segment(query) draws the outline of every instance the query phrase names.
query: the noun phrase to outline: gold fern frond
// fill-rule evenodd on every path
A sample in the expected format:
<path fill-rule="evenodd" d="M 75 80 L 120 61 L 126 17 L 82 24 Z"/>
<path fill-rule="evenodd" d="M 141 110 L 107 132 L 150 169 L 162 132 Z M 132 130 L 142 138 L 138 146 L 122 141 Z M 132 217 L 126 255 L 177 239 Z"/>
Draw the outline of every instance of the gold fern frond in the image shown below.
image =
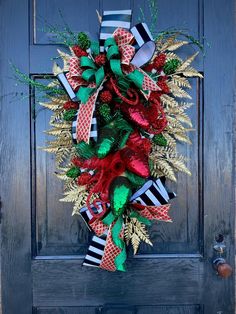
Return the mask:
<path fill-rule="evenodd" d="M 187 92 L 177 85 L 175 84 L 171 81 L 167 83 L 168 86 L 171 92 L 175 97 L 184 98 L 192 99 L 192 98 Z"/>
<path fill-rule="evenodd" d="M 191 86 L 187 78 L 179 76 L 180 75 L 174 75 L 171 77 L 173 84 L 174 84 L 180 87 L 191 88 Z"/>
<path fill-rule="evenodd" d="M 177 36 L 177 32 L 176 34 L 174 34 L 168 38 L 163 42 L 162 40 L 158 41 L 157 42 L 157 47 L 159 51 L 164 51 L 168 49 L 168 47 L 169 47 L 174 44 Z"/>
<path fill-rule="evenodd" d="M 191 173 L 185 164 L 181 159 L 181 158 L 176 157 L 174 158 L 169 157 L 168 160 L 171 164 L 173 168 L 174 167 L 177 171 L 183 172 L 189 175 L 191 175 Z"/>
<path fill-rule="evenodd" d="M 53 129 L 46 130 L 43 132 L 49 135 L 56 136 L 60 135 L 63 130 L 61 129 L 55 128 L 51 128 Z"/>
<path fill-rule="evenodd" d="M 45 147 L 38 147 L 38 149 L 40 149 L 46 152 L 51 153 L 56 153 L 58 149 L 58 147 L 56 146 L 49 146 Z"/>
<path fill-rule="evenodd" d="M 151 173 L 155 178 L 157 170 L 158 171 L 161 171 L 166 177 L 175 182 L 176 182 L 176 179 L 174 171 L 170 164 L 163 158 L 159 158 L 156 156 L 151 154 L 150 157 L 153 163 L 153 168 L 151 172 Z"/>
<path fill-rule="evenodd" d="M 193 61 L 199 53 L 200 52 L 197 52 L 191 56 L 184 61 L 177 69 L 177 72 L 182 72 L 188 68 L 189 66 Z"/>
<path fill-rule="evenodd" d="M 172 97 L 168 95 L 164 94 L 160 97 L 161 103 L 164 105 L 162 106 L 172 107 L 176 107 L 178 106 L 178 102 Z"/>
<path fill-rule="evenodd" d="M 56 153 L 56 163 L 57 165 L 61 165 L 63 163 L 69 158 L 70 154 L 70 149 L 66 148 L 59 148 L 57 152 Z"/>
<path fill-rule="evenodd" d="M 149 235 L 144 224 L 140 223 L 137 218 L 129 218 L 129 222 L 126 224 L 125 231 L 125 238 L 127 243 L 131 242 L 133 248 L 134 254 L 134 256 L 137 252 L 141 241 L 142 241 L 152 246 L 152 244 L 149 238 Z"/>
<path fill-rule="evenodd" d="M 176 115 L 176 119 L 181 122 L 186 124 L 192 128 L 193 127 L 192 122 L 188 115 L 187 114 L 183 112 L 184 113 L 180 113 Z"/>
<path fill-rule="evenodd" d="M 172 149 L 176 149 L 176 145 L 177 145 L 176 141 L 168 132 L 164 131 L 163 131 L 162 135 L 163 133 L 163 135 L 166 139 L 169 147 L 174 148 Z"/>
<path fill-rule="evenodd" d="M 77 201 L 80 194 L 81 193 L 85 191 L 86 189 L 86 187 L 84 186 L 76 186 L 74 189 L 67 191 L 64 193 L 65 196 L 59 200 L 62 202 L 75 202 Z"/>
<path fill-rule="evenodd" d="M 62 108 L 64 104 L 64 103 L 69 100 L 68 96 L 66 95 L 58 95 L 57 97 L 53 96 L 49 96 L 49 100 L 50 98 L 53 103 L 61 105 Z"/>
<path fill-rule="evenodd" d="M 175 138 L 179 141 L 184 142 L 188 144 L 192 144 L 191 140 L 190 139 L 186 134 L 182 133 L 178 133 L 174 132 L 173 134 Z"/>
<path fill-rule="evenodd" d="M 178 49 L 184 45 L 186 45 L 190 43 L 187 41 L 175 41 L 172 45 L 168 46 L 167 49 L 169 51 L 174 51 Z"/>
<path fill-rule="evenodd" d="M 194 105 L 194 103 L 186 102 L 180 102 L 178 105 L 179 109 L 183 110 L 183 111 L 190 108 Z"/>
<path fill-rule="evenodd" d="M 58 123 L 60 122 L 55 122 L 51 125 L 54 127 L 60 129 L 65 129 L 70 130 L 71 126 L 71 122 L 64 122 Z"/>
<path fill-rule="evenodd" d="M 80 209 L 85 206 L 86 206 L 87 199 L 89 195 L 89 192 L 87 190 L 83 190 L 79 195 L 77 200 L 75 202 L 72 213 L 72 216 L 76 214 L 80 214 Z M 99 195 L 94 193 L 95 194 L 92 194 L 90 201 L 91 203 L 96 199 L 100 196 Z"/>
<path fill-rule="evenodd" d="M 176 59 L 182 62 L 182 60 L 179 56 L 172 52 L 167 52 L 166 55 L 166 61 L 173 60 L 171 59 Z"/>
<path fill-rule="evenodd" d="M 40 105 L 44 107 L 53 111 L 56 111 L 61 108 L 61 105 L 57 103 L 53 102 L 39 102 Z"/>
<path fill-rule="evenodd" d="M 192 67 L 187 67 L 189 68 L 185 68 L 187 69 L 183 71 L 182 74 L 186 77 L 196 77 L 203 78 L 203 75 L 197 71 L 197 70 Z"/>

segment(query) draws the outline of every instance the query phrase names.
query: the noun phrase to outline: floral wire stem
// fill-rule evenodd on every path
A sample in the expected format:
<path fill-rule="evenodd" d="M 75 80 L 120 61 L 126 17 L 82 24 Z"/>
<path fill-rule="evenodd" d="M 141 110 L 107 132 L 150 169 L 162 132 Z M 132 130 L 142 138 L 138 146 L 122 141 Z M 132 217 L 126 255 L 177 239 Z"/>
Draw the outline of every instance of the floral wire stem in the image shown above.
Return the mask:
<path fill-rule="evenodd" d="M 184 30 L 178 29 L 168 29 L 170 30 L 166 30 L 159 32 L 155 39 L 156 41 L 161 40 L 172 35 L 182 36 L 189 40 L 190 42 L 190 44 L 194 44 L 195 45 L 203 52 L 204 52 L 204 47 L 202 43 L 197 39 L 190 35 Z M 210 45 L 208 44 L 207 44 L 208 46 Z"/>
<path fill-rule="evenodd" d="M 46 85 L 38 82 L 32 79 L 27 75 L 21 72 L 15 65 L 11 64 L 11 66 L 13 69 L 16 75 L 16 79 L 18 82 L 26 84 L 32 86 L 30 87 L 35 87 L 40 91 L 48 93 L 50 95 L 56 94 L 57 95 L 64 95 L 66 94 L 64 90 L 62 89 L 57 89 Z M 46 79 L 51 79 L 52 77 L 48 75 L 44 75 L 43 78 Z"/>
<path fill-rule="evenodd" d="M 158 32 L 156 32 L 156 28 L 158 20 L 158 15 L 159 13 L 157 4 L 157 0 L 148 0 L 148 6 L 149 12 L 148 17 L 149 15 L 151 19 L 150 23 L 151 22 L 150 30 L 155 40 L 161 40 L 161 39 L 169 36 L 174 35 L 182 36 L 189 40 L 191 44 L 195 45 L 202 51 L 203 55 L 205 55 L 204 46 L 200 41 L 187 33 L 187 31 L 179 29 L 170 29 Z M 145 15 L 144 11 L 140 6 L 140 14 L 139 21 L 146 21 L 147 23 L 147 19 Z M 210 45 L 207 41 L 205 46 L 210 47 Z M 206 38 L 202 37 L 203 41 Z"/>

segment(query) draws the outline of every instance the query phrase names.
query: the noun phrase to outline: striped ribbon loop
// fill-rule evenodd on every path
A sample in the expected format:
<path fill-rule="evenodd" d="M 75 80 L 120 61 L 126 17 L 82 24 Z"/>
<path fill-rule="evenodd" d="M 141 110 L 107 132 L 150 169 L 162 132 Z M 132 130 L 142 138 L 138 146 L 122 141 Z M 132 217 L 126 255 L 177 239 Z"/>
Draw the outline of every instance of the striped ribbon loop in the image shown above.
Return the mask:
<path fill-rule="evenodd" d="M 148 62 L 152 57 L 155 51 L 155 43 L 147 25 L 144 23 L 140 23 L 132 27 L 130 31 L 133 35 L 135 39 L 135 43 L 133 44 L 135 48 L 136 52 L 131 62 L 134 66 L 140 67 Z"/>
<path fill-rule="evenodd" d="M 90 129 L 90 139 L 89 141 L 93 140 L 93 141 L 97 142 L 98 136 L 97 119 L 94 112 L 93 111 L 93 116 Z M 79 110 L 78 111 L 74 118 L 72 122 L 72 140 L 74 144 L 77 144 L 77 123 L 77 118 Z"/>
<path fill-rule="evenodd" d="M 103 13 L 100 31 L 100 42 L 99 40 L 100 46 L 100 52 L 104 52 L 104 44 L 106 39 L 111 37 L 115 30 L 119 27 L 121 27 L 128 30 L 130 29 L 132 12 L 131 10 L 118 10 L 116 11 L 104 11 Z"/>
<path fill-rule="evenodd" d="M 176 196 L 175 193 L 170 193 L 168 192 L 160 179 L 159 179 L 155 181 L 151 180 L 147 181 L 139 190 L 134 193 L 130 200 L 131 203 L 138 203 L 142 205 L 149 206 L 158 206 L 162 205 L 167 204 L 170 199 Z"/>

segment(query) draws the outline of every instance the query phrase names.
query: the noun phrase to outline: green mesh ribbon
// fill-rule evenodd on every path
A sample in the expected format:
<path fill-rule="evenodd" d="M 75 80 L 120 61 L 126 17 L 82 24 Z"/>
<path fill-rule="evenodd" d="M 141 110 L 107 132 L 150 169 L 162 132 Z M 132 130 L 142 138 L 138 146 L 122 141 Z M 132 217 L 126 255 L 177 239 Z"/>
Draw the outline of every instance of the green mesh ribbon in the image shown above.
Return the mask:
<path fill-rule="evenodd" d="M 112 229 L 112 238 L 116 246 L 121 249 L 121 252 L 116 256 L 114 261 L 116 266 L 117 270 L 122 271 L 126 271 L 124 262 L 125 263 L 127 256 L 126 252 L 125 243 L 119 236 L 123 226 L 123 219 L 120 215 L 116 221 Z"/>
<path fill-rule="evenodd" d="M 114 262 L 117 270 L 122 271 L 126 271 L 124 262 L 125 263 L 127 256 L 126 252 L 125 243 L 119 236 L 122 230 L 123 226 L 123 220 L 122 216 L 119 216 L 116 220 L 116 218 L 112 212 L 111 212 L 104 218 L 103 218 L 102 222 L 108 226 L 110 226 L 115 220 L 115 222 L 111 229 L 111 233 L 112 239 L 114 243 L 121 251 L 115 258 Z"/>
<path fill-rule="evenodd" d="M 104 79 L 105 75 L 103 66 L 97 69 L 97 67 L 91 58 L 84 56 L 82 56 L 80 60 L 80 65 L 83 69 L 85 66 L 86 70 L 83 71 L 82 76 L 83 79 L 89 82 L 95 82 L 98 87 Z"/>
<path fill-rule="evenodd" d="M 117 76 L 123 78 L 127 78 L 131 81 L 140 89 L 142 88 L 144 78 L 144 74 L 137 70 L 135 70 L 127 75 L 123 73 L 121 63 L 119 48 L 114 38 L 113 37 L 106 39 L 106 40 L 104 44 L 104 48 L 107 49 L 107 58 L 110 62 L 110 66 L 113 73 Z"/>
<path fill-rule="evenodd" d="M 80 87 L 78 92 L 76 94 L 82 103 L 86 103 L 88 100 L 91 94 L 96 91 L 103 81 L 105 77 L 104 67 L 102 65 L 99 69 L 94 62 L 91 58 L 84 56 L 82 56 L 80 60 L 80 64 L 81 68 L 85 68 L 85 69 L 82 74 L 82 78 L 86 81 L 91 83 L 92 82 L 96 83 L 96 87 L 95 88 L 87 87 Z"/>
<path fill-rule="evenodd" d="M 100 51 L 100 47 L 98 42 L 96 41 L 92 41 L 90 47 L 92 54 L 96 56 L 99 55 Z"/>

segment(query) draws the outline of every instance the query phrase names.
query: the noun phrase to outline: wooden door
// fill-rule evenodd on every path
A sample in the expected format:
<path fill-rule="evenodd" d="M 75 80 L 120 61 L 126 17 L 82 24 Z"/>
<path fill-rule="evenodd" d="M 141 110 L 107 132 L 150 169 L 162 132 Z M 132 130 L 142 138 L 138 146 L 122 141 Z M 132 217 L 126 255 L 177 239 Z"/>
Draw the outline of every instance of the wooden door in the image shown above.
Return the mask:
<path fill-rule="evenodd" d="M 178 183 L 171 186 L 179 195 L 173 202 L 172 216 L 174 224 L 156 223 L 150 231 L 153 248 L 143 245 L 136 257 L 130 256 L 127 263 L 129 270 L 125 273 L 111 273 L 97 269 L 82 267 L 82 262 L 91 237 L 80 217 L 71 217 L 71 207 L 57 201 L 62 195 L 63 185 L 53 174 L 54 169 L 54 158 L 36 148 L 44 145 L 47 137 L 41 132 L 47 128 L 50 113 L 42 109 L 34 102 L 36 94 L 31 89 L 32 97 L 21 98 L 29 92 L 28 87 L 15 83 L 9 64 L 9 60 L 37 80 L 42 80 L 43 75 L 51 73 L 52 58 L 56 55 L 56 46 L 51 42 L 53 34 L 41 31 L 45 26 L 44 20 L 54 25 L 61 24 L 58 9 L 62 11 L 64 18 L 71 26 L 74 31 L 87 30 L 93 37 L 97 36 L 99 28 L 95 10 L 133 8 L 133 24 L 137 22 L 141 6 L 148 13 L 147 0 L 122 0 L 118 1 L 98 0 L 49 0 L 0 1 L 1 20 L 1 83 L 0 87 L 1 101 L 1 186 L 2 220 L 2 303 L 4 314 L 101 313 L 174 314 L 219 313 L 230 314 L 234 312 L 233 276 L 227 279 L 218 277 L 212 267 L 213 249 L 216 238 L 223 234 L 226 247 L 225 258 L 233 267 L 234 259 L 234 193 L 233 140 L 235 59 L 234 32 L 234 1 L 206 0 L 158 0 L 158 16 L 157 29 L 162 30 L 171 27 L 186 29 L 197 38 L 205 37 L 210 44 L 205 57 L 200 56 L 195 65 L 204 75 L 204 81 L 192 80 L 192 94 L 195 106 L 189 111 L 197 131 L 191 134 L 193 146 L 179 148 L 190 158 L 188 164 L 193 176 L 178 175 Z M 190 47 L 182 49 L 183 56 L 193 52 L 195 48 Z"/>

